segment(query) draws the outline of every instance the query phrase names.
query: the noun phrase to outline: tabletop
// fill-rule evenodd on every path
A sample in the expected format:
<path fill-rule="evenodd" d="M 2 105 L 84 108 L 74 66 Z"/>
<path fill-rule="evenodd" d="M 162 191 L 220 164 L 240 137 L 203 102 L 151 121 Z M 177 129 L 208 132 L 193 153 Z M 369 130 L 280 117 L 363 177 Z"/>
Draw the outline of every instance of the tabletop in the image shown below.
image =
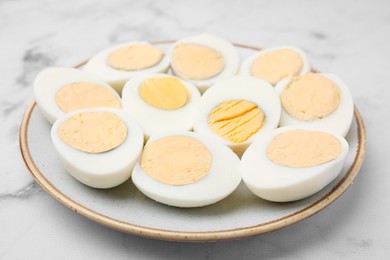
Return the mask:
<path fill-rule="evenodd" d="M 315 257 L 337 259 L 386 259 L 390 254 L 390 225 L 388 220 L 390 191 L 389 157 L 390 151 L 390 123 L 385 118 L 389 111 L 389 83 L 388 61 L 390 54 L 390 2 L 385 0 L 365 1 L 350 0 L 342 1 L 311 1 L 307 0 L 287 1 L 210 1 L 202 0 L 180 1 L 92 1 L 2 0 L 0 4 L 0 85 L 1 151 L 0 194 L 0 259 L 244 259 L 311 259 Z M 348 84 L 355 102 L 363 118 L 367 132 L 367 149 L 364 163 L 355 181 L 342 196 L 324 210 L 298 223 L 274 232 L 237 240 L 207 243 L 190 243 L 163 241 L 121 233 L 98 224 L 68 209 L 49 195 L 34 181 L 24 164 L 20 153 L 18 137 L 20 124 L 27 108 L 33 99 L 32 82 L 39 71 L 49 66 L 72 66 L 109 46 L 132 40 L 160 41 L 178 39 L 204 32 L 215 34 L 232 42 L 262 47 L 269 47 L 286 44 L 299 47 L 306 52 L 317 70 L 336 74 Z"/>

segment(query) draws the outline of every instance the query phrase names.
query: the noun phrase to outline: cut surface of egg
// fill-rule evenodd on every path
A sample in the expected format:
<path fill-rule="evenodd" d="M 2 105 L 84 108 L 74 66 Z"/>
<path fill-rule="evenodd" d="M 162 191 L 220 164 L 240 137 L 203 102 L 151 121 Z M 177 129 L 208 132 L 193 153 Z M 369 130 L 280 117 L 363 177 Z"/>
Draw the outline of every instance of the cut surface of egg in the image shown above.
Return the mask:
<path fill-rule="evenodd" d="M 138 42 L 130 42 L 105 49 L 98 53 L 89 60 L 83 68 L 86 71 L 99 77 L 110 85 L 120 93 L 126 81 L 138 74 L 143 73 L 157 73 L 166 72 L 169 67 L 169 58 L 160 48 L 147 42 L 140 41 Z"/>
<path fill-rule="evenodd" d="M 179 132 L 154 135 L 148 141 L 141 156 L 140 160 L 135 166 L 132 175 L 132 179 L 137 188 L 148 197 L 159 202 L 170 206 L 183 207 L 199 207 L 209 205 L 218 202 L 232 193 L 237 187 L 242 179 L 239 170 L 239 158 L 227 147 L 205 136 L 192 132 Z"/>
<path fill-rule="evenodd" d="M 280 95 L 282 107 L 282 113 L 280 122 L 280 126 L 297 125 L 310 125 L 333 132 L 340 135 L 345 136 L 348 132 L 352 123 L 354 106 L 352 97 L 348 87 L 340 78 L 333 74 L 321 73 L 308 73 L 301 76 L 291 79 L 281 81 L 275 88 Z"/>
<path fill-rule="evenodd" d="M 51 131 L 51 138 L 58 155 L 66 170 L 76 179 L 82 183 L 91 187 L 98 188 L 110 188 L 118 185 L 127 180 L 130 176 L 134 165 L 141 153 L 143 146 L 143 134 L 141 129 L 135 120 L 130 117 L 129 114 L 122 110 L 110 108 L 97 108 L 95 109 L 87 109 L 77 110 L 62 116 L 53 124 Z"/>
<path fill-rule="evenodd" d="M 127 111 L 138 121 L 142 128 L 146 138 L 154 134 L 161 132 L 178 130 L 183 131 L 191 130 L 193 125 L 193 113 L 200 100 L 200 94 L 197 88 L 192 84 L 176 77 L 166 74 L 145 74 L 133 78 L 127 82 L 124 87 L 122 95 L 123 105 L 123 109 Z"/>
<path fill-rule="evenodd" d="M 121 100 L 118 94 L 105 82 L 85 72 L 72 68 L 52 67 L 44 70 L 39 73 L 35 79 L 34 84 L 34 94 L 38 107 L 47 120 L 52 124 L 58 118 L 66 113 L 80 109 L 87 108 L 104 107 L 121 108 Z"/>
<path fill-rule="evenodd" d="M 253 76 L 268 81 L 270 84 L 275 85 L 280 81 L 286 78 L 290 78 L 304 74 L 311 70 L 311 66 L 306 54 L 301 50 L 295 47 L 289 46 L 277 46 L 279 47 L 268 48 L 260 51 L 244 59 L 240 67 L 240 75 Z"/>
<path fill-rule="evenodd" d="M 242 177 L 245 184 L 252 192 L 261 198 L 272 201 L 279 202 L 284 202 L 293 201 L 305 198 L 318 192 L 326 186 L 340 174 L 349 148 L 347 141 L 341 136 L 312 127 L 296 126 L 288 126 L 279 128 L 262 136 L 250 145 L 244 154 L 241 161 L 241 167 Z"/>
<path fill-rule="evenodd" d="M 245 76 L 235 76 L 217 83 L 207 90 L 202 97 L 194 118 L 194 130 L 217 140 L 227 145 L 240 156 L 251 142 L 259 135 L 263 133 L 274 129 L 278 126 L 281 110 L 280 100 L 274 88 L 267 82 L 253 77 Z"/>
<path fill-rule="evenodd" d="M 239 66 L 239 58 L 235 47 L 227 41 L 219 37 L 208 34 L 201 34 L 180 40 L 173 44 L 170 51 L 171 67 L 175 75 L 191 82 L 203 92 L 211 85 L 220 80 L 225 79 L 236 74 Z"/>

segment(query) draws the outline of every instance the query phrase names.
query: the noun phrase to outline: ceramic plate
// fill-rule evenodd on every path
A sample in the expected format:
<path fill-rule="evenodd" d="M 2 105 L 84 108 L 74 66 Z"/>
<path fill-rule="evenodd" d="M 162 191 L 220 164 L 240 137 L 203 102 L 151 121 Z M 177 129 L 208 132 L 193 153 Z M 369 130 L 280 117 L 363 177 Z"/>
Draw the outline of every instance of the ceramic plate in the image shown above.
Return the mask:
<path fill-rule="evenodd" d="M 51 126 L 44 118 L 37 107 L 34 101 L 28 109 L 21 124 L 20 139 L 21 152 L 27 167 L 32 175 L 42 188 L 61 203 L 78 213 L 94 221 L 114 229 L 133 234 L 159 239 L 181 241 L 212 241 L 234 239 L 256 235 L 280 229 L 304 219 L 318 212 L 330 204 L 344 192 L 354 180 L 362 164 L 365 152 L 365 145 L 366 139 L 363 121 L 356 107 L 352 127 L 346 138 L 350 146 L 350 151 L 340 176 L 318 193 L 308 198 L 299 201 L 287 203 L 274 203 L 263 200 L 255 196 L 241 183 L 237 190 L 227 198 L 215 204 L 201 208 L 183 209 L 166 206 L 151 200 L 138 191 L 130 180 L 115 188 L 104 190 L 90 188 L 78 182 L 64 170 L 56 154 L 50 138 L 50 130 Z M 241 59 L 260 49 L 258 48 L 236 44 Z M 167 50 L 170 42 L 158 42 L 161 48 Z"/>

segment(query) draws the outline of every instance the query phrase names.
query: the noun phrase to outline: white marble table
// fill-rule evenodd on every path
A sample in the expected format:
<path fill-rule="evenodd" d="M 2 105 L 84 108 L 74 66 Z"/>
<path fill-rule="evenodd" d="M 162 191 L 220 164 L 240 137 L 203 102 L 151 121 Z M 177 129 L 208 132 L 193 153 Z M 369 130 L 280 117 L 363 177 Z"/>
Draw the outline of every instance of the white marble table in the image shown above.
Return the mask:
<path fill-rule="evenodd" d="M 0 223 L 0 259 L 146 259 L 258 259 L 262 257 L 276 259 L 310 259 L 314 257 L 336 259 L 388 259 L 390 252 L 389 200 L 390 196 L 390 163 L 389 112 L 390 5 L 390 1 L 265 1 L 158 1 L 68 1 L 0 1 L 0 116 L 1 120 Z M 355 101 L 366 123 L 368 147 L 365 162 L 354 184 L 333 204 L 319 213 L 297 224 L 272 233 L 235 241 L 199 244 L 167 242 L 138 237 L 114 231 L 93 222 L 73 212 L 59 203 L 43 191 L 30 176 L 19 153 L 18 136 L 20 122 L 28 105 L 32 100 L 32 82 L 37 72 L 50 65 L 71 66 L 108 46 L 128 40 L 157 40 L 176 39 L 202 32 L 214 33 L 234 42 L 266 47 L 281 44 L 295 45 L 305 50 L 318 70 L 336 73 L 349 84 Z"/>

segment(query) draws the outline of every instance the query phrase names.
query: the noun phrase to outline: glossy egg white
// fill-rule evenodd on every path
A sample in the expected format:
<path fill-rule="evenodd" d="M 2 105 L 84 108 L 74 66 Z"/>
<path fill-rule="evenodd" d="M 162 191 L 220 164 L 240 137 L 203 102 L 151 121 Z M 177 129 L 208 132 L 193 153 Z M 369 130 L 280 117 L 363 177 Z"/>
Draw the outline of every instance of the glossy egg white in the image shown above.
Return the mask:
<path fill-rule="evenodd" d="M 122 110 L 109 108 L 96 108 L 94 109 L 84 109 L 75 111 L 64 115 L 57 120 L 53 125 L 51 131 L 51 138 L 60 160 L 63 164 L 65 169 L 77 180 L 84 184 L 94 188 L 109 188 L 114 187 L 126 181 L 131 175 L 132 170 L 142 151 L 143 147 L 143 134 L 141 129 L 135 120 L 127 113 Z M 96 111 L 105 111 L 113 113 L 122 119 L 127 127 L 127 136 L 124 142 L 117 147 L 107 152 L 93 154 L 81 151 L 66 144 L 60 139 L 57 133 L 59 128 L 63 122 L 77 114 L 87 112 L 93 112 Z"/>
<path fill-rule="evenodd" d="M 157 64 L 149 68 L 141 70 L 133 71 L 129 71 L 121 70 L 110 67 L 107 63 L 107 59 L 110 53 L 114 51 L 123 47 L 133 45 L 143 44 L 152 45 L 148 42 L 142 41 L 133 41 L 110 47 L 101 51 L 95 55 L 87 62 L 83 68 L 83 70 L 88 72 L 99 77 L 113 87 L 119 93 L 121 93 L 123 87 L 126 82 L 131 78 L 139 74 L 144 73 L 160 73 L 167 72 L 169 68 L 170 63 L 169 56 L 164 53 L 164 56 L 161 61 Z"/>
<path fill-rule="evenodd" d="M 293 51 L 299 55 L 302 60 L 303 64 L 303 66 L 300 72 L 297 76 L 302 75 L 309 72 L 311 69 L 311 65 L 309 60 L 305 52 L 302 50 L 293 46 L 284 45 L 282 46 L 278 46 L 270 48 L 267 48 L 257 52 L 245 58 L 241 63 L 240 67 L 239 74 L 245 76 L 253 76 L 251 72 L 251 68 L 254 61 L 259 57 L 267 53 L 272 52 L 277 50 L 281 50 L 285 49 Z"/>
<path fill-rule="evenodd" d="M 333 74 L 327 73 L 321 73 L 319 74 L 334 82 L 339 89 L 341 98 L 339 106 L 337 110 L 328 116 L 324 118 L 320 119 L 316 119 L 312 121 L 304 121 L 293 117 L 289 114 L 282 108 L 282 112 L 280 122 L 280 126 L 299 125 L 316 127 L 320 129 L 327 130 L 339 135 L 346 136 L 351 126 L 353 118 L 354 106 L 353 98 L 347 85 L 337 76 Z M 280 97 L 285 88 L 288 86 L 292 79 L 287 79 L 280 81 L 275 88 Z"/>
<path fill-rule="evenodd" d="M 94 83 L 108 89 L 120 102 L 121 100 L 117 92 L 112 89 L 112 87 L 100 79 L 90 74 L 74 68 L 58 67 L 51 67 L 41 71 L 34 80 L 34 97 L 41 112 L 44 116 L 51 124 L 65 113 L 60 109 L 55 100 L 56 93 L 63 87 L 69 84 L 81 82 L 85 82 Z"/>
<path fill-rule="evenodd" d="M 155 134 L 168 131 L 184 131 L 191 130 L 193 126 L 193 114 L 200 100 L 200 94 L 197 88 L 192 84 L 176 77 L 187 89 L 189 94 L 189 98 L 184 106 L 175 110 L 165 110 L 154 107 L 144 101 L 139 94 L 139 88 L 144 81 L 149 78 L 174 77 L 174 76 L 166 74 L 144 74 L 133 78 L 126 83 L 123 89 L 122 98 L 122 107 L 135 118 L 142 128 L 146 139 Z"/>
<path fill-rule="evenodd" d="M 223 199 L 232 193 L 241 182 L 241 175 L 239 171 L 239 165 L 240 161 L 236 154 L 232 152 L 229 148 L 218 142 L 200 134 L 192 132 L 183 132 L 182 131 L 155 135 L 148 140 L 147 145 L 165 137 L 172 136 L 188 136 L 194 138 L 203 144 L 210 151 L 212 158 L 212 163 L 209 173 L 203 178 L 195 183 L 178 186 L 165 184 L 154 179 L 144 172 L 141 167 L 139 161 L 135 166 L 132 175 L 132 181 L 140 191 L 148 197 L 154 200 L 167 205 L 186 208 L 206 206 L 217 202 Z"/>
<path fill-rule="evenodd" d="M 200 104 L 194 118 L 194 130 L 210 137 L 228 146 L 236 153 L 241 156 L 247 147 L 259 136 L 278 127 L 281 111 L 281 107 L 280 100 L 275 90 L 268 82 L 254 77 L 244 76 L 235 76 L 217 83 L 207 90 L 202 97 Z M 230 101 L 233 100 L 244 100 L 249 101 L 257 105 L 265 114 L 265 122 L 263 126 L 259 131 L 246 141 L 241 143 L 234 143 L 219 136 L 210 129 L 208 122 L 208 117 L 212 110 L 220 104 L 226 101 Z"/>
<path fill-rule="evenodd" d="M 349 149 L 348 143 L 342 136 L 333 134 L 314 127 L 304 126 L 290 126 L 286 127 L 282 127 L 261 136 L 248 147 L 241 160 L 241 171 L 243 180 L 246 186 L 256 195 L 266 200 L 277 202 L 285 202 L 299 200 L 317 193 L 338 176 L 341 171 Z M 334 160 L 325 163 L 310 167 L 290 167 L 279 165 L 271 161 L 267 155 L 267 148 L 272 139 L 279 134 L 288 131 L 297 129 L 314 130 L 325 132 L 331 134 L 339 140 L 342 147 L 341 154 Z"/>
<path fill-rule="evenodd" d="M 189 81 L 199 88 L 200 92 L 202 93 L 213 84 L 219 81 L 227 78 L 236 74 L 238 70 L 239 66 L 239 57 L 237 51 L 233 45 L 229 42 L 219 37 L 209 34 L 201 34 L 198 35 L 182 39 L 176 42 L 172 45 L 170 53 L 170 57 L 172 57 L 172 52 L 176 46 L 182 43 L 197 44 L 205 46 L 213 49 L 219 52 L 223 56 L 225 64 L 223 70 L 217 75 L 209 79 L 201 80 L 191 80 L 182 75 L 175 69 L 174 64 L 171 64 L 172 72 L 179 77 Z"/>

